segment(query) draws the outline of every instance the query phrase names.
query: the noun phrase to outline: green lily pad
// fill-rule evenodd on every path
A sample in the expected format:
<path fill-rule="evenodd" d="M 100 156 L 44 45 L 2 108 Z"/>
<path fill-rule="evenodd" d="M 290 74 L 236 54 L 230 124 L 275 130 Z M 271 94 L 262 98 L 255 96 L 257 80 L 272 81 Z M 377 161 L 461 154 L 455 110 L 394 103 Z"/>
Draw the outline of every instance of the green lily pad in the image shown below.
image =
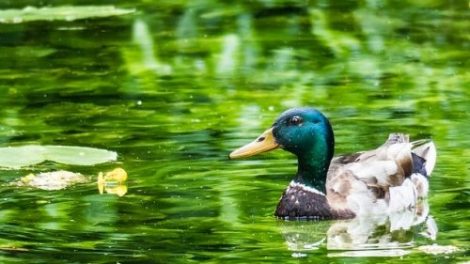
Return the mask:
<path fill-rule="evenodd" d="M 135 9 L 123 9 L 112 6 L 70 6 L 48 7 L 44 7 L 38 8 L 29 6 L 22 9 L 12 9 L 0 10 L 0 23 L 11 24 L 15 24 L 33 21 L 51 21 L 55 20 L 70 21 L 81 19 L 115 16 L 126 15 L 135 12 Z"/>
<path fill-rule="evenodd" d="M 10 168 L 18 168 L 31 165 L 37 164 L 43 162 L 45 159 L 45 152 L 46 152 L 45 148 L 40 146 L 34 145 L 28 145 L 30 146 L 6 147 L 0 148 L 0 166 Z"/>
<path fill-rule="evenodd" d="M 37 145 L 24 145 L 26 146 L 6 147 L 0 147 L 0 167 L 12 168 L 15 169 L 40 163 L 47 160 L 65 164 L 88 166 L 111 161 L 115 161 L 117 158 L 117 153 L 112 151 L 101 149 L 87 147 L 69 146 L 65 146 L 47 145 L 43 146 Z"/>

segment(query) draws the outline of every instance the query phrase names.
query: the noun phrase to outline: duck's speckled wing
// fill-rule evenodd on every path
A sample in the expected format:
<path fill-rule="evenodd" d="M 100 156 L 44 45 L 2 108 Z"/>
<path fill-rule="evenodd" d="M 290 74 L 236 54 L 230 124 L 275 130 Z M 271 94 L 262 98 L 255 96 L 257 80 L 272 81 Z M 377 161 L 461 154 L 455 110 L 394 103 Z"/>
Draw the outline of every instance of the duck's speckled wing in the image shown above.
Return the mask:
<path fill-rule="evenodd" d="M 435 163 L 436 151 L 432 141 L 418 141 L 410 143 L 407 135 L 401 134 L 390 134 L 388 140 L 381 146 L 374 150 L 336 157 L 332 160 L 327 177 L 327 197 L 330 203 L 338 209 L 349 209 L 358 214 L 372 210 L 382 212 L 414 206 L 418 196 L 425 196 L 427 192 L 427 177 L 431 172 Z"/>

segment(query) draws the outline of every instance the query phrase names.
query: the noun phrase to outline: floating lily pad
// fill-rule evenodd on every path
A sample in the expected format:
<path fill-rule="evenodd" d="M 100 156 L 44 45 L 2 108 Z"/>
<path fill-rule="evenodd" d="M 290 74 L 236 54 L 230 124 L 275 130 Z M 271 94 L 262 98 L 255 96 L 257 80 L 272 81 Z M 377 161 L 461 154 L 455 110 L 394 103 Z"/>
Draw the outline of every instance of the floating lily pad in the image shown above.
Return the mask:
<path fill-rule="evenodd" d="M 112 151 L 101 149 L 85 147 L 69 146 L 63 146 L 47 145 L 43 146 L 37 145 L 25 145 L 27 146 L 5 147 L 0 148 L 0 167 L 15 168 L 14 169 L 37 164 L 47 160 L 72 165 L 79 165 L 88 166 L 106 162 L 117 160 L 117 153 Z"/>
<path fill-rule="evenodd" d="M 12 9 L 0 10 L 0 23 L 13 24 L 35 21 L 51 21 L 55 20 L 70 21 L 82 19 L 114 16 L 127 15 L 136 11 L 133 9 L 123 9 L 112 6 L 71 6 L 49 7 L 43 7 L 39 8 L 29 6 L 22 9 Z"/>
<path fill-rule="evenodd" d="M 117 156 L 116 152 L 100 149 L 84 147 L 58 146 L 44 146 L 47 150 L 46 156 L 46 160 L 49 160 L 61 163 L 73 165 L 88 165 L 88 166 L 106 162 L 116 160 Z"/>

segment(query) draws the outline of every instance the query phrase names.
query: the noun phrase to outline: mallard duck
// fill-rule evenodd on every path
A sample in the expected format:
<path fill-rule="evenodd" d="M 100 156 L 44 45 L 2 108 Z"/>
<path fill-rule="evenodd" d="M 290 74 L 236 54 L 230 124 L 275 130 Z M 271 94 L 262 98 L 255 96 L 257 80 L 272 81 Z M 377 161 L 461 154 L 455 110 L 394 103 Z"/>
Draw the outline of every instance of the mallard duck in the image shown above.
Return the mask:
<path fill-rule="evenodd" d="M 427 196 L 428 190 L 428 179 L 434 167 L 436 159 L 436 149 L 434 144 L 431 140 L 427 139 L 410 142 L 408 135 L 397 133 L 390 134 L 385 143 L 376 149 L 333 157 L 334 149 L 334 137 L 333 130 L 328 119 L 319 111 L 312 108 L 294 108 L 286 111 L 280 115 L 273 125 L 252 142 L 231 152 L 229 156 L 232 159 L 248 157 L 277 148 L 281 148 L 296 155 L 298 160 L 298 169 L 294 178 L 283 193 L 275 211 L 276 216 L 282 218 L 337 219 L 353 218 L 359 215 L 394 213 L 398 211 L 414 208 L 420 199 Z"/>

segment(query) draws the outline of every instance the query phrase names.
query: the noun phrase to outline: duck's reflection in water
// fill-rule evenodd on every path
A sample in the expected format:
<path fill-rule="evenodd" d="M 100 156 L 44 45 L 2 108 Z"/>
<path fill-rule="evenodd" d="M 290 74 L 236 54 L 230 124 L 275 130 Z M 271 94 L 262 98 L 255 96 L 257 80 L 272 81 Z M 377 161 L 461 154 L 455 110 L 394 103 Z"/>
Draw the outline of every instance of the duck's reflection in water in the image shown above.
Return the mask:
<path fill-rule="evenodd" d="M 363 216 L 348 220 L 326 221 L 314 222 L 310 221 L 289 221 L 281 223 L 281 232 L 284 237 L 288 247 L 292 252 L 294 257 L 302 257 L 307 256 L 309 251 L 313 251 L 325 246 L 328 251 L 328 256 L 334 257 L 339 256 L 401 256 L 409 253 L 414 246 L 416 237 L 423 237 L 432 241 L 436 239 L 438 230 L 435 222 L 429 214 L 429 207 L 426 200 L 422 200 L 417 207 L 397 213 L 385 215 Z"/>

